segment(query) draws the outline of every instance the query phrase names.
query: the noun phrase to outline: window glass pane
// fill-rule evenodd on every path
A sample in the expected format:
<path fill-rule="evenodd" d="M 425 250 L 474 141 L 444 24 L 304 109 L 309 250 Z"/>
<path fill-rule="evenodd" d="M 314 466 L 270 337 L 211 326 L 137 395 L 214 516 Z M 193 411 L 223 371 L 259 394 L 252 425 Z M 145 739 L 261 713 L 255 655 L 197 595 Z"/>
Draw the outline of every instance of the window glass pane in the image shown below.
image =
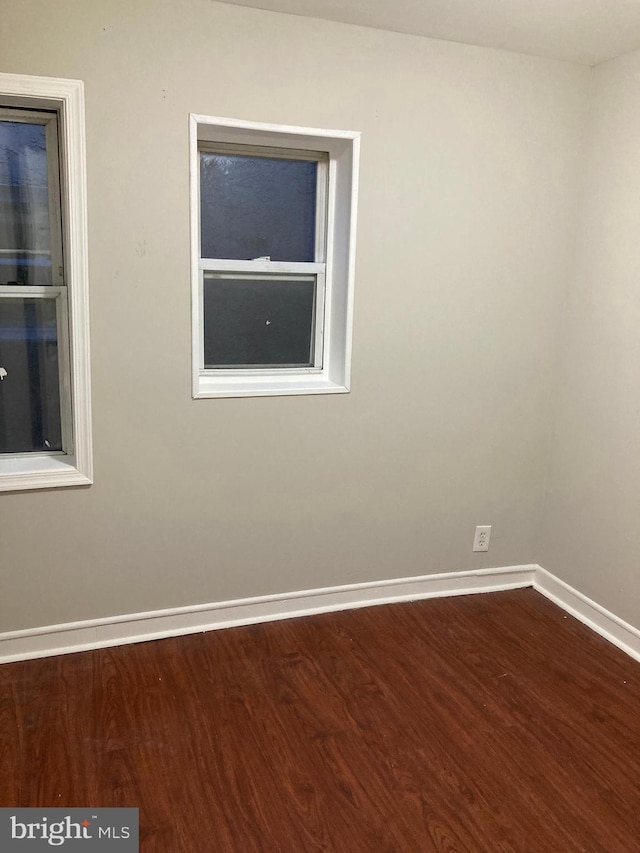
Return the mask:
<path fill-rule="evenodd" d="M 0 304 L 0 453 L 61 450 L 62 446 L 59 383 L 58 347 L 55 299 L 45 299 L 2 297 Z"/>
<path fill-rule="evenodd" d="M 268 256 L 273 260 L 297 262 L 314 262 L 317 162 L 250 156 L 241 156 L 200 152 L 201 203 L 201 257 L 248 260 Z"/>
<path fill-rule="evenodd" d="M 204 273 L 204 367 L 221 367 L 312 366 L 313 342 L 315 276 L 297 276 L 279 277 Z"/>
<path fill-rule="evenodd" d="M 0 124 L 0 284 L 10 283 L 44 285 L 51 285 L 51 247 L 45 125 L 1 119 Z"/>

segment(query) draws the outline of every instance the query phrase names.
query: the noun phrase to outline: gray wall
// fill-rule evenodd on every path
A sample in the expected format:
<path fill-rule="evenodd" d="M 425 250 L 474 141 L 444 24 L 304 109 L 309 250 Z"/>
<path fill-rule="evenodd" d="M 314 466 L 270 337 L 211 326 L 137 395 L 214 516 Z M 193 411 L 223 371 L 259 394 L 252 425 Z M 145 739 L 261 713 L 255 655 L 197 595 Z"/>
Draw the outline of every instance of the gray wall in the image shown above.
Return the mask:
<path fill-rule="evenodd" d="M 95 484 L 92 488 L 2 495 L 0 629 L 7 630 L 101 616 L 352 582 L 534 561 L 547 475 L 549 416 L 564 294 L 573 248 L 589 70 L 559 62 L 195 0 L 56 0 L 2 0 L 0 51 L 2 71 L 79 78 L 86 83 L 95 461 Z M 190 397 L 188 113 L 363 131 L 352 391 L 350 395 L 193 401 Z M 474 526 L 489 523 L 495 527 L 489 554 L 471 553 Z"/>
<path fill-rule="evenodd" d="M 572 280 L 563 321 L 563 345 L 557 397 L 553 408 L 556 415 L 548 499 L 538 552 L 540 563 L 621 617 L 640 627 L 639 543 L 640 506 L 640 53 L 634 53 L 595 68 L 584 171 L 584 188 L 575 275 Z"/>

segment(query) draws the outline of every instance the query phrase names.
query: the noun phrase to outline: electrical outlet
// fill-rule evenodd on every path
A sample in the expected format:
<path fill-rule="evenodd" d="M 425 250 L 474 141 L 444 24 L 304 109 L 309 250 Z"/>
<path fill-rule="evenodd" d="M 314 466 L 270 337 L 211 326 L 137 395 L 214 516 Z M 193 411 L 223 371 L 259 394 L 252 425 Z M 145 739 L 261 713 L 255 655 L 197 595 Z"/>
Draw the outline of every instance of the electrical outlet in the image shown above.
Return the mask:
<path fill-rule="evenodd" d="M 489 550 L 489 546 L 491 533 L 491 525 L 487 525 L 476 527 L 473 545 L 473 552 L 485 552 Z"/>

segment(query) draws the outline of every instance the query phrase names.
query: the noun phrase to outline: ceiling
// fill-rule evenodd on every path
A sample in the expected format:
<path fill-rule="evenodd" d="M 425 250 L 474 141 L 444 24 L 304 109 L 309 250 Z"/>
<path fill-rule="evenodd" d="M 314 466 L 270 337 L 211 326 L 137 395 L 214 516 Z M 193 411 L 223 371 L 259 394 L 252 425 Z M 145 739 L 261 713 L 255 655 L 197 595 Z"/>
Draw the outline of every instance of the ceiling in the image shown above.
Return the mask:
<path fill-rule="evenodd" d="M 225 0 L 235 4 L 458 42 L 479 45 L 593 65 L 640 47 L 640 0 Z"/>

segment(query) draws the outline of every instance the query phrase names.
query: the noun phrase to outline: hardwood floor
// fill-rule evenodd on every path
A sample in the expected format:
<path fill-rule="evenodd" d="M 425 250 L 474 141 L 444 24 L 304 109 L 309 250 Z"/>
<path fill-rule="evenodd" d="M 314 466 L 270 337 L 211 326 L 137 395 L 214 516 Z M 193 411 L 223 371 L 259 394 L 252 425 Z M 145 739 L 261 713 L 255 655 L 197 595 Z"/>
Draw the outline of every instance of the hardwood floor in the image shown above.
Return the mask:
<path fill-rule="evenodd" d="M 339 851 L 343 853 L 406 851 L 461 853 L 592 853 L 633 853 L 640 850 L 640 666 L 530 589 L 370 608 L 0 666 L 0 806 L 139 806 L 142 853 L 217 853 L 221 851 Z"/>

